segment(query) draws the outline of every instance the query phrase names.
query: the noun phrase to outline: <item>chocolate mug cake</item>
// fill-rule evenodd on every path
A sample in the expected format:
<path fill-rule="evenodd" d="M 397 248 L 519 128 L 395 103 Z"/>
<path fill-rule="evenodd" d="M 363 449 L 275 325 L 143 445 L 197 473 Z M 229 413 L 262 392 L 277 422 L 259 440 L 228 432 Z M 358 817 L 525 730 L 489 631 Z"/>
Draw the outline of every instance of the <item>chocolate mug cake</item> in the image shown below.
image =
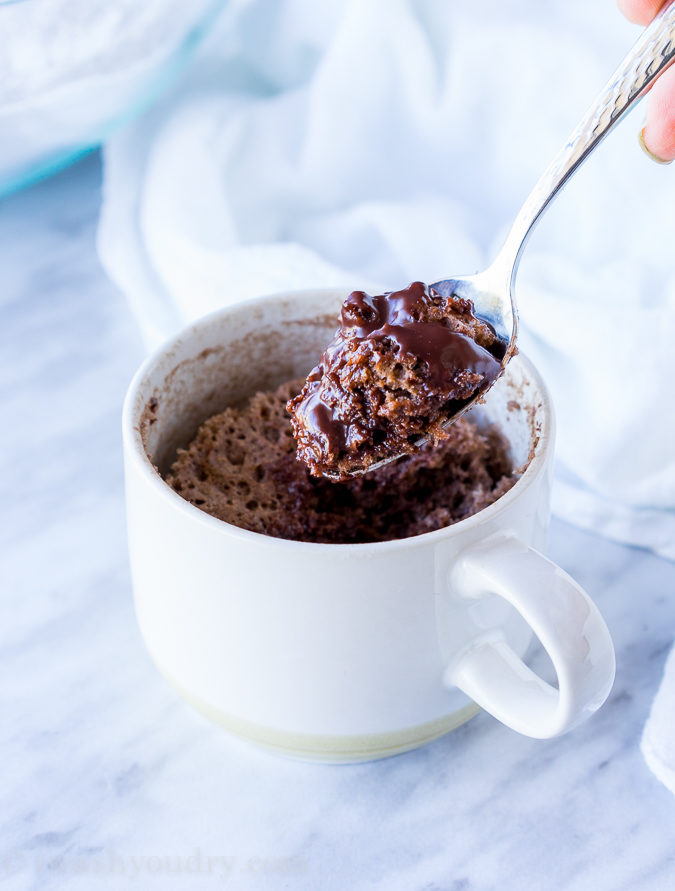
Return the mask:
<path fill-rule="evenodd" d="M 313 476 L 297 457 L 287 402 L 301 390 L 302 380 L 295 380 L 270 391 L 257 393 L 242 407 L 228 409 L 204 421 L 188 448 L 180 450 L 165 480 L 178 494 L 209 514 L 241 528 L 281 538 L 317 542 L 352 543 L 405 538 L 447 526 L 481 510 L 513 486 L 519 475 L 513 472 L 505 437 L 494 427 L 480 430 L 469 420 L 461 417 L 448 429 L 446 437 L 436 445 L 429 443 L 395 462 L 339 483 Z"/>
<path fill-rule="evenodd" d="M 470 301 L 442 296 L 419 281 L 407 288 L 375 297 L 357 291 L 349 295 L 342 305 L 338 332 L 305 382 L 299 379 L 254 395 L 243 407 L 230 407 L 206 420 L 186 449 L 180 449 L 166 479 L 176 492 L 209 514 L 240 527 L 276 537 L 311 542 L 356 543 L 405 538 L 451 525 L 491 504 L 515 483 L 517 476 L 508 457 L 508 443 L 496 428 L 479 430 L 470 420 L 459 418 L 447 428 L 441 422 L 466 400 L 489 386 L 501 372 L 502 343 L 488 324 L 474 315 Z M 358 459 L 365 468 L 392 451 L 406 454 L 361 476 L 347 473 Z M 413 442 L 424 430 L 432 435 L 422 447 Z"/>

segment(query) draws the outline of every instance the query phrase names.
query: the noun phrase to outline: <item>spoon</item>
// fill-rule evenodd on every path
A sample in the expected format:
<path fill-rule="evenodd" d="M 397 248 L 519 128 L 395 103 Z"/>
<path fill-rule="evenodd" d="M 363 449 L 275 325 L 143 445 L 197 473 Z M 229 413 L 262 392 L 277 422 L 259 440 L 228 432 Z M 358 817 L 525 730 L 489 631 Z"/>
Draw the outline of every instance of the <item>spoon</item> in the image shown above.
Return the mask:
<path fill-rule="evenodd" d="M 503 368 L 516 351 L 517 317 L 514 284 L 521 256 L 529 235 L 547 207 L 602 140 L 647 91 L 652 84 L 675 59 L 675 2 L 661 10 L 642 34 L 579 123 L 563 148 L 542 175 L 520 210 L 497 257 L 486 270 L 472 275 L 446 279 L 430 286 L 444 296 L 456 296 L 473 301 L 476 316 L 489 322 L 507 346 L 502 362 Z M 486 394 L 484 387 L 442 425 L 448 426 Z M 401 456 L 392 455 L 371 464 L 367 468 L 355 469 L 353 475 L 376 469 Z M 421 436 L 414 444 L 419 447 L 428 441 L 428 436 Z"/>

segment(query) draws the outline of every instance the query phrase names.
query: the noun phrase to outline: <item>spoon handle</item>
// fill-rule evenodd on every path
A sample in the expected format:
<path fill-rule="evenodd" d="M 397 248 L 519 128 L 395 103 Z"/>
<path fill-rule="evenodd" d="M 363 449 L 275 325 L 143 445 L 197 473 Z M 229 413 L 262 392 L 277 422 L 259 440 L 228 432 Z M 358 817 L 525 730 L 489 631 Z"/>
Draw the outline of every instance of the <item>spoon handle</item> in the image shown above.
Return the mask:
<path fill-rule="evenodd" d="M 531 230 L 551 201 L 595 148 L 620 120 L 645 93 L 648 88 L 675 59 L 675 1 L 660 11 L 650 25 L 646 28 L 570 136 L 566 144 L 540 178 L 519 212 L 495 263 L 509 275 L 509 285 L 513 285 L 523 247 Z"/>

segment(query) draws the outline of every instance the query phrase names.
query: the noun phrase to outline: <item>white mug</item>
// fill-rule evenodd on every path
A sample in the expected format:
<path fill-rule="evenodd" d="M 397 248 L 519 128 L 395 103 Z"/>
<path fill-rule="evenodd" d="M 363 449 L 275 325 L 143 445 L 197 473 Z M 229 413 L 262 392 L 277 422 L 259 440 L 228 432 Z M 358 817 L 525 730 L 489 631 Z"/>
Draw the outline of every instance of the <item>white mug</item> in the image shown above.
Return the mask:
<path fill-rule="evenodd" d="M 125 402 L 123 424 L 130 556 L 137 617 L 149 652 L 163 674 L 190 703 L 235 734 L 286 754 L 335 762 L 366 760 L 402 752 L 426 743 L 467 721 L 481 707 L 521 734 L 544 738 L 566 732 L 602 705 L 613 683 L 615 664 L 611 637 L 595 605 L 577 583 L 542 554 L 550 514 L 549 495 L 555 423 L 548 393 L 537 371 L 522 355 L 514 358 L 483 404 L 471 411 L 476 423 L 494 422 L 508 438 L 514 465 L 528 465 L 514 487 L 486 509 L 447 528 L 405 539 L 363 544 L 319 544 L 278 539 L 242 529 L 208 515 L 179 496 L 162 480 L 179 447 L 185 447 L 204 419 L 254 392 L 306 374 L 334 331 L 343 292 L 334 290 L 293 293 L 252 300 L 216 312 L 193 324 L 149 358 L 134 377 Z M 557 688 L 547 683 L 522 661 L 534 632 L 548 653 L 558 676 Z"/>

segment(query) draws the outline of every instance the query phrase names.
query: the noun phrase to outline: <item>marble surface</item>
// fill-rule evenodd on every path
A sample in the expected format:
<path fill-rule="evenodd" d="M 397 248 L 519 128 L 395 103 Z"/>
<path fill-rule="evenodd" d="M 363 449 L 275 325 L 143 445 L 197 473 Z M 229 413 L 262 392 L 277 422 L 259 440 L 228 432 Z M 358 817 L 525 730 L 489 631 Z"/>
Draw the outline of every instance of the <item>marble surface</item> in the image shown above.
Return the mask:
<path fill-rule="evenodd" d="M 126 385 L 142 356 L 141 343 L 123 298 L 102 275 L 95 252 L 95 227 L 99 198 L 99 166 L 96 157 L 50 181 L 0 203 L 0 386 L 2 394 L 2 572 L 0 632 L 2 707 L 0 762 L 0 880 L 4 889 L 193 888 L 458 891 L 462 889 L 663 889 L 675 886 L 675 800 L 646 769 L 637 745 L 675 628 L 675 565 L 553 521 L 549 554 L 584 584 L 604 612 L 617 646 L 618 673 L 610 701 L 594 719 L 564 738 L 543 742 L 522 738 L 483 714 L 452 734 L 414 753 L 366 765 L 327 767 L 278 759 L 230 738 L 180 701 L 149 662 L 134 621 L 125 543 L 119 416 Z"/>

